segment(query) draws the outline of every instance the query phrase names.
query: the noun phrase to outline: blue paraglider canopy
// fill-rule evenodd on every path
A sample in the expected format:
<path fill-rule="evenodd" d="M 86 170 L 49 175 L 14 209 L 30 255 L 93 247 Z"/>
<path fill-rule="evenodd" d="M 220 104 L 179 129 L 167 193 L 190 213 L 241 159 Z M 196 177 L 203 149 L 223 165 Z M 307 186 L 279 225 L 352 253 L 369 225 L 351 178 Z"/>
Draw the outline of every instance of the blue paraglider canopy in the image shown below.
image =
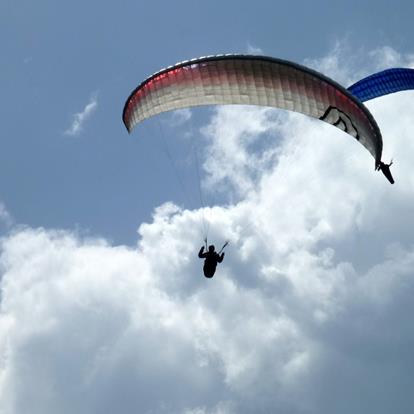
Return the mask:
<path fill-rule="evenodd" d="M 361 101 L 363 102 L 382 96 L 400 91 L 414 89 L 414 69 L 404 68 L 392 68 L 371 75 L 363 79 L 348 87 L 348 90 Z"/>

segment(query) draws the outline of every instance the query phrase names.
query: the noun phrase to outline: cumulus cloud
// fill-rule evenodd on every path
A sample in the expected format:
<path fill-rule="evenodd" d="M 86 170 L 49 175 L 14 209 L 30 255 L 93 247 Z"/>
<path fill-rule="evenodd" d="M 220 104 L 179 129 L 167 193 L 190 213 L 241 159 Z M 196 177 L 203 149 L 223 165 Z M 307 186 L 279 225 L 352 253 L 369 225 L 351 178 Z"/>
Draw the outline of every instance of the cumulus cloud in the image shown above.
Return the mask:
<path fill-rule="evenodd" d="M 311 58 L 305 59 L 305 65 L 315 69 L 334 79 L 346 87 L 364 77 L 376 72 L 393 67 L 414 67 L 414 54 L 402 54 L 388 46 L 378 47 L 372 50 L 366 50 L 365 48 L 357 46 L 346 41 L 337 41 L 334 46 L 331 53 L 319 59 L 315 58 Z M 360 62 L 364 62 L 363 66 Z"/>
<path fill-rule="evenodd" d="M 274 139 L 278 132 L 276 128 L 280 127 L 283 116 L 268 108 L 229 106 L 216 109 L 210 124 L 201 130 L 206 139 L 208 149 L 204 166 L 207 176 L 204 184 L 206 188 L 227 193 L 230 192 L 243 197 L 254 188 L 262 177 L 265 170 L 273 165 L 277 151 L 277 146 L 271 144 L 278 141 Z"/>
<path fill-rule="evenodd" d="M 70 126 L 64 132 L 65 135 L 74 136 L 78 136 L 82 131 L 86 122 L 88 121 L 97 108 L 98 103 L 97 98 L 97 92 L 91 96 L 91 97 L 88 103 L 81 112 L 75 113 L 72 117 L 72 122 Z"/>
<path fill-rule="evenodd" d="M 192 115 L 192 111 L 188 108 L 184 108 L 184 109 L 177 110 L 173 112 L 170 116 L 169 120 L 169 124 L 172 126 L 179 126 L 187 122 L 191 119 Z"/>
<path fill-rule="evenodd" d="M 263 50 L 259 47 L 253 45 L 249 43 L 247 45 L 247 52 L 248 54 L 257 55 L 262 55 L 264 54 Z"/>
<path fill-rule="evenodd" d="M 392 186 L 373 167 L 373 159 L 365 149 L 341 131 L 305 117 L 258 108 L 218 108 L 203 131 L 207 149 L 204 161 L 205 191 L 219 189 L 232 194 L 227 205 L 188 211 L 169 202 L 155 209 L 152 220 L 139 226 L 138 247 L 112 246 L 102 239 L 84 239 L 69 232 L 25 228 L 1 239 L 0 388 L 0 412 L 7 414 L 23 413 L 101 413 L 120 412 L 208 414 L 259 413 L 280 412 L 296 414 L 323 413 L 409 412 L 414 403 L 411 391 L 414 301 L 414 239 L 410 225 L 414 201 L 413 144 L 410 135 L 414 125 L 408 109 L 412 94 L 395 94 L 368 104 L 383 131 L 385 155 L 394 157 L 396 185 Z M 214 279 L 204 280 L 196 253 L 201 238 L 203 217 L 210 217 L 210 240 L 231 240 L 227 254 Z"/>
<path fill-rule="evenodd" d="M 0 229 L 1 227 L 1 226 L 8 227 L 12 225 L 13 221 L 13 219 L 11 215 L 7 209 L 4 203 L 0 202 Z"/>

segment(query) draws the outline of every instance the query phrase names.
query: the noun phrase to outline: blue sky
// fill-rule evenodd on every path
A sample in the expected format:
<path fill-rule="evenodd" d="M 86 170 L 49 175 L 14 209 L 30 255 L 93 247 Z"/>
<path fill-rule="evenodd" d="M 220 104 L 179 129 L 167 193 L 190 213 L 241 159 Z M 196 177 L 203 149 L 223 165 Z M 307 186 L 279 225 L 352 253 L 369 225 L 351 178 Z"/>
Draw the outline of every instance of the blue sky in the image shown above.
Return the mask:
<path fill-rule="evenodd" d="M 361 2 L 301 2 L 291 6 L 262 1 L 256 3 L 177 1 L 154 7 L 152 3 L 129 1 L 118 3 L 75 2 L 67 3 L 18 1 L 3 1 L 1 5 L 1 35 L 3 42 L 1 85 L 3 99 L 1 105 L 3 124 L 0 180 L 1 198 L 18 222 L 30 225 L 71 229 L 76 226 L 111 239 L 116 243 L 134 243 L 137 224 L 148 218 L 154 206 L 168 199 L 183 203 L 176 181 L 171 181 L 171 164 L 164 158 L 155 166 L 146 155 L 155 147 L 150 139 L 143 139 L 141 131 L 129 137 L 120 121 L 120 115 L 125 99 L 136 85 L 151 73 L 180 60 L 216 53 L 246 53 L 249 46 L 259 48 L 266 54 L 300 62 L 325 55 L 338 40 L 347 40 L 349 48 L 367 49 L 390 44 L 401 52 L 407 49 L 413 32 L 408 1 L 391 7 L 388 2 Z M 70 127 L 74 114 L 82 112 L 94 95 L 98 106 L 77 137 L 65 136 L 63 132 Z M 169 141 L 174 142 L 182 131 L 168 131 Z M 150 134 L 153 141 L 159 127 L 149 123 Z"/>
<path fill-rule="evenodd" d="M 375 171 L 369 153 L 336 129 L 299 115 L 266 108 L 219 107 L 165 114 L 142 123 L 129 136 L 121 120 L 123 105 L 131 91 L 150 74 L 178 61 L 218 53 L 259 53 L 303 63 L 331 77 L 346 86 L 372 72 L 395 66 L 414 67 L 412 5 L 411 1 L 286 2 L 186 1 L 155 3 L 137 1 L 110 2 L 2 1 L 0 5 L 0 76 L 2 132 L 0 136 L 0 257 L 1 291 L 0 334 L 0 413 L 95 413 L 118 412 L 216 414 L 285 412 L 295 414 L 322 413 L 410 412 L 414 404 L 412 393 L 412 294 L 414 290 L 414 240 L 411 224 L 414 199 L 412 91 L 378 99 L 367 104 L 383 132 L 385 161 L 394 158 L 394 187 Z M 212 241 L 232 241 L 216 277 L 206 283 L 196 254 L 202 241 L 203 222 L 208 222 Z M 193 143 L 197 143 L 204 202 L 211 207 L 201 210 Z"/>

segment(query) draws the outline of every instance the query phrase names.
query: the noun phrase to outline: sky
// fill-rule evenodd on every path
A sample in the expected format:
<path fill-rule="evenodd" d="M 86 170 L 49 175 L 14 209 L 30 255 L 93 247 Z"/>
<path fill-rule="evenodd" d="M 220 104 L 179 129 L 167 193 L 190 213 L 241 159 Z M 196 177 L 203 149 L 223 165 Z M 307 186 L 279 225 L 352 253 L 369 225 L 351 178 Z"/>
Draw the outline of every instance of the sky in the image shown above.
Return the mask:
<path fill-rule="evenodd" d="M 408 1 L 288 2 L 182 1 L 155 3 L 140 1 L 106 2 L 10 1 L 0 1 L 0 87 L 1 93 L 0 185 L 0 414 L 41 413 L 177 413 L 190 414 L 279 413 L 296 414 L 411 412 L 414 406 L 413 383 L 414 239 L 412 222 L 414 201 L 413 142 L 414 119 L 410 110 L 414 92 L 407 91 L 366 102 L 381 130 L 384 143 L 383 160 L 393 160 L 394 186 L 376 171 L 369 152 L 336 128 L 294 113 L 263 107 L 230 106 L 200 108 L 167 113 L 145 121 L 128 134 L 121 119 L 124 102 L 139 82 L 160 69 L 186 59 L 220 53 L 260 54 L 290 60 L 315 69 L 347 86 L 369 74 L 391 67 L 414 67 L 412 3 Z M 209 240 L 220 246 L 229 239 L 226 255 L 213 280 L 204 279 L 198 253 L 207 229 Z"/>

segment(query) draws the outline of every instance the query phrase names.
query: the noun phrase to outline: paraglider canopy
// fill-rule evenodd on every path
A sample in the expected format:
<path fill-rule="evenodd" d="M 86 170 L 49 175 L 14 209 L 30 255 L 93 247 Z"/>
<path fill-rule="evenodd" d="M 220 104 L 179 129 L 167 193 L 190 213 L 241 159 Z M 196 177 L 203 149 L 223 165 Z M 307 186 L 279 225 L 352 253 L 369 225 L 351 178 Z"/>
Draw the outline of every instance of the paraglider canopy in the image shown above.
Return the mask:
<path fill-rule="evenodd" d="M 326 122 L 344 131 L 356 139 L 371 153 L 375 160 L 375 167 L 379 166 L 382 150 L 382 140 L 381 133 L 371 113 L 361 102 L 342 86 L 320 73 L 298 64 L 284 60 L 264 56 L 238 55 L 216 55 L 185 61 L 157 72 L 141 83 L 130 95 L 125 104 L 123 112 L 123 121 L 129 132 L 142 120 L 163 112 L 188 107 L 204 105 L 229 104 L 257 105 L 275 107 L 299 112 Z"/>
<path fill-rule="evenodd" d="M 414 89 L 414 69 L 406 68 L 391 68 L 371 75 L 363 79 L 348 87 L 348 90 L 355 96 L 363 102 L 382 96 L 401 91 Z"/>

